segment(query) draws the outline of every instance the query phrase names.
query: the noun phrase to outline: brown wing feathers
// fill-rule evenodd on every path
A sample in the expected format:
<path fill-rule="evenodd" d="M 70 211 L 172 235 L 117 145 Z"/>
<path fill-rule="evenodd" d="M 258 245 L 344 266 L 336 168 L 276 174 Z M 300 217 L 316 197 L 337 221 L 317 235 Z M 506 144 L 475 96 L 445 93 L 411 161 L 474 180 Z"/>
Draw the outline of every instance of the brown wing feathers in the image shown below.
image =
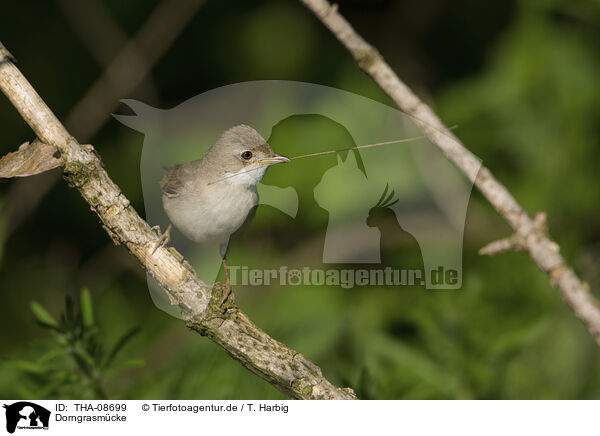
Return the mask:
<path fill-rule="evenodd" d="M 160 184 L 161 190 L 166 197 L 174 197 L 178 196 L 183 185 L 181 178 L 182 175 L 183 165 L 176 165 L 169 168 L 165 168 L 166 173 L 162 179 Z"/>

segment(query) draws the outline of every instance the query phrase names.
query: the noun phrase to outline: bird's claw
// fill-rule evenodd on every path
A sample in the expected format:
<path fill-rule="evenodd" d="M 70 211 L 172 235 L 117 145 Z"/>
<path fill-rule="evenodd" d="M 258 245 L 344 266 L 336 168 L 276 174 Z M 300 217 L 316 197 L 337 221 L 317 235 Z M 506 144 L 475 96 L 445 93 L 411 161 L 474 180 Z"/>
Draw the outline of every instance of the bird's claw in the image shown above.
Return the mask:
<path fill-rule="evenodd" d="M 227 262 L 225 257 L 223 257 L 222 260 L 223 264 L 223 268 L 225 276 L 225 286 L 227 290 L 222 299 L 220 303 L 221 308 L 231 295 L 232 297 L 232 301 L 235 302 L 235 298 L 233 293 L 232 292 L 232 288 L 230 278 L 228 273 L 228 269 Z"/>
<path fill-rule="evenodd" d="M 158 248 L 163 247 L 170 241 L 170 233 L 172 228 L 172 224 L 169 224 L 169 225 L 164 233 L 161 233 L 160 227 L 159 225 L 155 226 L 152 227 L 152 231 L 153 229 L 157 234 L 159 236 L 153 249 L 151 253 L 152 255 L 156 252 Z"/>
<path fill-rule="evenodd" d="M 231 284 L 228 279 L 225 284 L 226 290 L 226 291 L 219 304 L 220 307 L 223 307 L 226 302 L 229 298 L 231 295 L 232 301 L 233 302 L 235 302 L 235 295 L 232 290 Z"/>

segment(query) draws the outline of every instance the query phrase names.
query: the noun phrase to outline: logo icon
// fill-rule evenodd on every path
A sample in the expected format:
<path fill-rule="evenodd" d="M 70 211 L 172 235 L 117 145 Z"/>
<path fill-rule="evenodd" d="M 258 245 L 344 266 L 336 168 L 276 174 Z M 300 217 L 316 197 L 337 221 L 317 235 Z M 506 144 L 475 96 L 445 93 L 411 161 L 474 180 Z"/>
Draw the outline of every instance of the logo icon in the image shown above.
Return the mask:
<path fill-rule="evenodd" d="M 51 412 L 43 407 L 31 402 L 22 401 L 8 405 L 4 405 L 6 416 L 6 428 L 9 433 L 14 433 L 16 429 L 48 429 Z"/>

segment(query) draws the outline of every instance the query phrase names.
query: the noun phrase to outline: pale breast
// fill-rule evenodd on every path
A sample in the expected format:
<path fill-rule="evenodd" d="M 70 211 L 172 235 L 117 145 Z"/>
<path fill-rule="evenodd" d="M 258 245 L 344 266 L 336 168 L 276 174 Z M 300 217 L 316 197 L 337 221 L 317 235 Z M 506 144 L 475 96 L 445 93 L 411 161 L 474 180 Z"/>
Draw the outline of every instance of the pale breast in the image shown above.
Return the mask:
<path fill-rule="evenodd" d="M 251 211 L 258 203 L 258 195 L 255 187 L 244 186 L 221 183 L 198 190 L 188 191 L 179 196 L 171 198 L 163 194 L 163 204 L 169 218 L 175 226 L 188 238 L 198 243 L 209 242 L 225 242 L 233 232 L 242 226 Z"/>

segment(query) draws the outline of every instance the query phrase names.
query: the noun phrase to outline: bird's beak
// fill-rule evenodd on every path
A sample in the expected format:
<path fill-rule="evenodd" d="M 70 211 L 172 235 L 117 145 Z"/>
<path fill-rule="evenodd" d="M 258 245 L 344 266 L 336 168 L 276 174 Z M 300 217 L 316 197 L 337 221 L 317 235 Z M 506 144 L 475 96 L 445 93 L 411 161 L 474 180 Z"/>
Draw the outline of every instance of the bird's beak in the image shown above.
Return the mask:
<path fill-rule="evenodd" d="M 275 154 L 274 156 L 262 159 L 260 161 L 261 164 L 265 164 L 270 165 L 279 163 L 283 163 L 290 162 L 290 159 L 286 157 L 279 155 Z"/>

